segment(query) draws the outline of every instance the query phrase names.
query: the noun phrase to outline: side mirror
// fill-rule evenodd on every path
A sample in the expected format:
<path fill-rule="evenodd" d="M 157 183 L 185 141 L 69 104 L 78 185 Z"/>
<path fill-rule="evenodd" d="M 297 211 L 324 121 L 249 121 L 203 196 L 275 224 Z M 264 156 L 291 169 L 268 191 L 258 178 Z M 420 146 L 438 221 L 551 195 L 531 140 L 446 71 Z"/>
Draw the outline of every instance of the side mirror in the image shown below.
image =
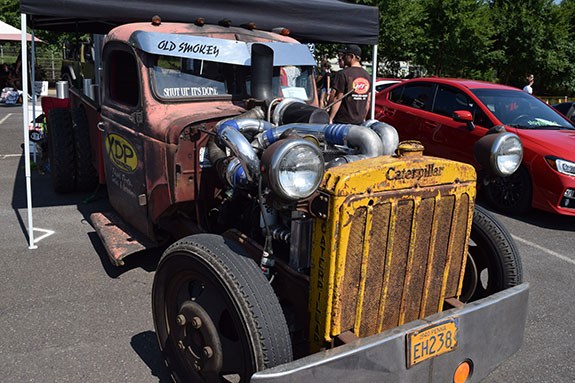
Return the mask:
<path fill-rule="evenodd" d="M 470 111 L 462 110 L 456 110 L 458 111 L 454 111 L 452 117 L 454 121 L 459 122 L 465 122 L 469 131 L 473 131 L 475 128 L 475 126 L 473 122 L 473 117 Z"/>

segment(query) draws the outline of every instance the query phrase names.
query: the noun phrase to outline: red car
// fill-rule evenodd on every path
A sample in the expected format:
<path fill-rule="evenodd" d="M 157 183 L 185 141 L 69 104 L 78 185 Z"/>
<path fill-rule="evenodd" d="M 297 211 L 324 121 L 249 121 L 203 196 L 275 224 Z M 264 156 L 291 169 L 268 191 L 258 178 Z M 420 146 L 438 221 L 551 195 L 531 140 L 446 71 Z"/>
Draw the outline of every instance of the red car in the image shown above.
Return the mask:
<path fill-rule="evenodd" d="M 523 160 L 518 170 L 512 176 L 496 178 L 486 185 L 485 194 L 491 205 L 501 211 L 509 213 L 520 213 L 528 211 L 531 207 L 566 215 L 575 215 L 575 125 L 552 108 L 537 98 L 513 87 L 473 80 L 438 78 L 421 78 L 406 81 L 392 86 L 377 94 L 375 115 L 377 119 L 392 125 L 397 129 L 401 140 L 414 139 L 422 142 L 427 154 L 473 164 L 480 170 L 473 154 L 473 144 L 491 129 L 504 129 L 519 136 L 523 145 Z"/>

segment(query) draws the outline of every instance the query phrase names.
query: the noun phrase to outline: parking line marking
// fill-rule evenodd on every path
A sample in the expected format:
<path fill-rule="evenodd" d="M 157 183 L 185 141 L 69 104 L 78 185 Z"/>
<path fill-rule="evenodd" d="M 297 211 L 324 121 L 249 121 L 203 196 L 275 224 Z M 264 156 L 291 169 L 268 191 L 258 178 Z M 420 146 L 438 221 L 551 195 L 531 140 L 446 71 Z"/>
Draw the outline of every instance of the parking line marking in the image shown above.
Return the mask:
<path fill-rule="evenodd" d="M 11 115 L 12 117 L 12 113 L 8 113 L 1 121 L 0 119 L 0 124 L 4 123 Z"/>
<path fill-rule="evenodd" d="M 534 243 L 519 237 L 512 235 L 513 238 L 519 242 L 520 242 L 535 248 L 555 257 L 575 265 L 575 260 L 553 251 Z"/>
<path fill-rule="evenodd" d="M 45 238 L 55 233 L 55 231 L 46 229 L 36 228 L 36 227 L 32 229 L 35 231 L 39 231 L 45 233 L 39 236 L 34 239 L 34 244 L 35 244 Z"/>
<path fill-rule="evenodd" d="M 23 155 L 21 154 L 0 154 L 0 159 L 5 159 L 11 157 L 20 157 Z"/>

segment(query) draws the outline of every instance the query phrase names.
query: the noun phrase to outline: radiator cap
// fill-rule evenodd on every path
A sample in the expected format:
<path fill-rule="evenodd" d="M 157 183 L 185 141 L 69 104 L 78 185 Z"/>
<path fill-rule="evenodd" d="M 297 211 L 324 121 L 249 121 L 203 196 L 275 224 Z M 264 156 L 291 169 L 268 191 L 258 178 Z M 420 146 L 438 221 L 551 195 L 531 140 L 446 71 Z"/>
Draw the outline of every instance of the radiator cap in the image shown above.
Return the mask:
<path fill-rule="evenodd" d="M 408 157 L 414 156 L 421 157 L 424 149 L 424 147 L 419 141 L 413 140 L 409 140 L 407 141 L 403 141 L 399 144 L 398 148 L 398 152 L 400 156 L 410 156 Z"/>

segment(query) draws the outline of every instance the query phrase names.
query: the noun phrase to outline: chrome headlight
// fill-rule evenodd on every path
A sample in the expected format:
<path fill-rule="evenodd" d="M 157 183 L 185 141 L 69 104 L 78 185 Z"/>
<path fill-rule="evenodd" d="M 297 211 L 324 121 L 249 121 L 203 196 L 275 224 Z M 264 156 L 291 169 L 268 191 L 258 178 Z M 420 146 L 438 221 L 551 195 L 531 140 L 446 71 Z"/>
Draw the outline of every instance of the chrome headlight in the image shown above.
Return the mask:
<path fill-rule="evenodd" d="M 277 196 L 283 199 L 292 200 L 305 199 L 315 192 L 323 178 L 325 169 L 323 155 L 320 149 L 313 143 L 304 139 L 286 139 L 278 141 L 267 148 L 262 156 L 261 163 L 262 174 L 265 182 Z"/>
<path fill-rule="evenodd" d="M 511 175 L 519 168 L 523 157 L 523 148 L 520 138 L 515 134 L 507 132 L 501 133 L 489 134 L 481 138 L 475 145 L 474 150 L 476 159 L 482 166 L 486 167 L 497 176 L 504 177 Z"/>
<path fill-rule="evenodd" d="M 575 176 L 575 163 L 570 161 L 565 160 L 552 156 L 548 156 L 544 158 L 548 164 L 554 169 L 559 172 L 563 174 L 571 176 Z"/>

